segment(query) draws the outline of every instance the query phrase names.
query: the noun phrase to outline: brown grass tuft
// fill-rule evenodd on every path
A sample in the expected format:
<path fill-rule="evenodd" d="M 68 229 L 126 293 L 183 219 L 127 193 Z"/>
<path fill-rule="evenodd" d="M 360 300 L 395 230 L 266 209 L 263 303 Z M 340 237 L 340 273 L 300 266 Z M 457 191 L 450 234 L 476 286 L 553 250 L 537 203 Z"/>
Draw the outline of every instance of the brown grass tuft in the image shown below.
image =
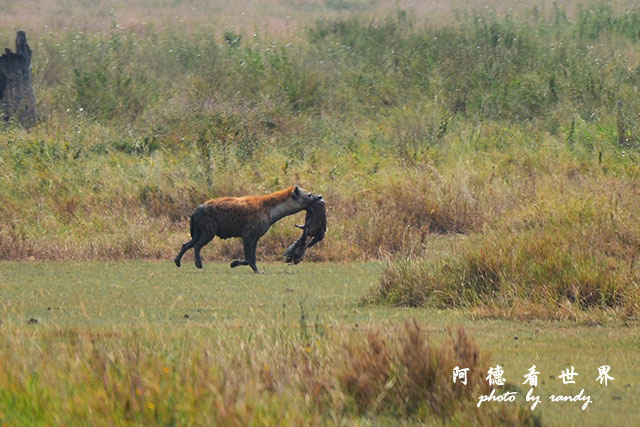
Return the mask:
<path fill-rule="evenodd" d="M 463 424 L 485 424 L 497 419 L 505 425 L 531 425 L 537 421 L 528 409 L 518 405 L 487 405 L 477 408 L 475 404 L 480 393 L 486 393 L 488 388 L 482 377 L 487 362 L 476 345 L 462 329 L 450 334 L 444 343 L 434 343 L 423 326 L 414 321 L 389 328 L 372 329 L 363 333 L 334 327 L 329 332 L 305 338 L 280 330 L 252 335 L 248 337 L 229 332 L 215 337 L 201 335 L 199 341 L 177 349 L 157 339 L 150 329 L 115 335 L 109 331 L 85 332 L 76 328 L 66 329 L 39 327 L 37 344 L 29 331 L 18 325 L 4 325 L 0 358 L 0 407 L 5 421 L 21 424 L 28 413 L 31 421 L 55 420 L 71 424 L 79 420 L 102 424 L 140 423 L 216 424 L 233 425 L 285 423 L 299 425 L 349 422 L 363 417 L 392 417 L 397 420 Z M 456 366 L 471 368 L 467 386 L 452 383 L 452 369 Z"/>

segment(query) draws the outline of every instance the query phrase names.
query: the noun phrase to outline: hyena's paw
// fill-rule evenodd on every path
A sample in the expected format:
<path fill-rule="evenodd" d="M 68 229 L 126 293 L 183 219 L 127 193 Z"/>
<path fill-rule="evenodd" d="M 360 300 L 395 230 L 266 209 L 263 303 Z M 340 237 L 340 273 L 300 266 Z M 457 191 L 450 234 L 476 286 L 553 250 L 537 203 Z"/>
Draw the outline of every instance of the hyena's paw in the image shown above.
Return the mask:
<path fill-rule="evenodd" d="M 181 265 L 180 259 L 176 258 L 175 257 L 174 262 L 177 267 L 180 267 Z"/>

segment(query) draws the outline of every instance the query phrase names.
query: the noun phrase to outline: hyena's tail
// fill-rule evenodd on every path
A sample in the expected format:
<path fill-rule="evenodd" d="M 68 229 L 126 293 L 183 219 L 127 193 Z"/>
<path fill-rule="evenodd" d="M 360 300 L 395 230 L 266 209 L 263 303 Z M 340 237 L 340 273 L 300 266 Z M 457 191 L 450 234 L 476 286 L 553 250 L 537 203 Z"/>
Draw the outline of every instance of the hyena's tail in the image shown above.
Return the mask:
<path fill-rule="evenodd" d="M 201 232 L 196 219 L 196 214 L 201 212 L 198 207 L 191 216 L 190 219 L 190 230 L 191 240 L 182 245 L 181 249 L 178 254 L 174 259 L 174 261 L 177 267 L 180 267 L 181 263 L 181 259 L 185 252 L 193 247 L 199 239 Z"/>
<path fill-rule="evenodd" d="M 190 218 L 190 233 L 192 238 L 195 243 L 200 236 L 201 232 L 200 226 L 198 224 L 198 219 L 202 219 L 204 215 L 204 206 L 198 206 L 194 211 Z"/>
<path fill-rule="evenodd" d="M 191 215 L 190 220 L 190 234 L 192 238 L 194 237 L 196 225 L 195 226 L 193 215 Z"/>

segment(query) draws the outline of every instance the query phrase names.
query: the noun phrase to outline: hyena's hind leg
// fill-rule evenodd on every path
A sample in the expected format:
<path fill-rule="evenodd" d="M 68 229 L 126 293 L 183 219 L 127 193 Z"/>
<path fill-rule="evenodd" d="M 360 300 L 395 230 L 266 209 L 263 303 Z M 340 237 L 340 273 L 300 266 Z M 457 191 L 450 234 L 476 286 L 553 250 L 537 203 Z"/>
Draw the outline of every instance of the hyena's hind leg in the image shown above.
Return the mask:
<path fill-rule="evenodd" d="M 174 259 L 174 261 L 177 267 L 181 267 L 181 259 L 186 251 L 192 248 L 198 241 L 200 237 L 200 231 L 194 221 L 193 216 L 190 219 L 190 233 L 192 238 L 187 243 L 183 244 L 178 254 Z"/>
<path fill-rule="evenodd" d="M 216 233 L 215 229 L 213 230 L 203 230 L 198 240 L 194 245 L 195 266 L 200 269 L 202 268 L 202 262 L 200 254 L 202 247 L 208 244 L 214 238 Z"/>
<path fill-rule="evenodd" d="M 195 244 L 196 237 L 195 239 L 195 237 L 188 241 L 187 243 L 183 244 L 178 254 L 177 255 L 174 259 L 174 262 L 178 268 L 181 266 L 181 259 L 184 254 L 187 250 L 192 248 Z"/>

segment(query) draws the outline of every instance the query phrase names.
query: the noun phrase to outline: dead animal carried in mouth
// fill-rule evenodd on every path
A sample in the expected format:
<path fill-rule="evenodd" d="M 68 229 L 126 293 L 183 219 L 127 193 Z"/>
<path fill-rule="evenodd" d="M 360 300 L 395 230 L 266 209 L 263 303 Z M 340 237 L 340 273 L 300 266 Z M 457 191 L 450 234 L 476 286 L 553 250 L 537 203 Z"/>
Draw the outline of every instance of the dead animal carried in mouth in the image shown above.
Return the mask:
<path fill-rule="evenodd" d="M 284 256 L 287 263 L 299 264 L 304 257 L 305 251 L 313 246 L 324 238 L 327 228 L 326 209 L 326 205 L 323 199 L 318 199 L 311 204 L 306 213 L 304 226 L 295 225 L 303 231 L 302 235 L 284 252 Z M 313 238 L 309 244 L 306 243 L 309 237 Z"/>

